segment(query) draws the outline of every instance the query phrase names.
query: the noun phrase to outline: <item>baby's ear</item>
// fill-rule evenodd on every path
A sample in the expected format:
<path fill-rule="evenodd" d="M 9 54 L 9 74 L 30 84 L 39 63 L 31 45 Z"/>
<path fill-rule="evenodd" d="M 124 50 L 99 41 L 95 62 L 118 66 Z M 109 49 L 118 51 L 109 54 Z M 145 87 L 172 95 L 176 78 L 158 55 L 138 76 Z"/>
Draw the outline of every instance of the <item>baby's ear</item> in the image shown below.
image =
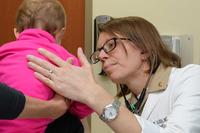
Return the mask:
<path fill-rule="evenodd" d="M 65 33 L 65 29 L 66 30 L 64 26 L 60 31 L 60 35 L 61 39 L 62 39 Z"/>
<path fill-rule="evenodd" d="M 55 32 L 55 38 L 57 43 L 60 44 L 61 44 L 61 42 L 65 32 L 65 28 L 64 27 L 58 31 Z"/>
<path fill-rule="evenodd" d="M 17 28 L 14 28 L 13 31 L 16 38 L 16 40 L 19 36 L 19 31 L 18 33 Z"/>

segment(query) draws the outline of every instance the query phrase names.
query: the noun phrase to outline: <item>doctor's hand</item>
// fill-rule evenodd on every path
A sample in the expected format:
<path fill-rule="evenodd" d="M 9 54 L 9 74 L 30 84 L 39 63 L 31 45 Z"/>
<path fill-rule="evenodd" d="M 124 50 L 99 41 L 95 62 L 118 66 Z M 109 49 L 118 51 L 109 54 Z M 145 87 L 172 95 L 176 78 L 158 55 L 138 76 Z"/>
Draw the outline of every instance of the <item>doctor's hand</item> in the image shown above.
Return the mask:
<path fill-rule="evenodd" d="M 68 59 L 67 61 L 63 61 L 62 59 L 50 52 L 44 49 L 40 48 L 38 50 L 40 54 L 47 58 L 55 64 L 55 65 L 52 64 L 44 60 L 39 58 L 32 55 L 28 55 L 27 58 L 29 61 L 28 66 L 34 70 L 36 78 L 37 78 L 54 90 L 56 92 L 61 95 L 62 95 L 67 98 L 87 104 L 87 99 L 92 96 L 94 96 L 95 91 L 94 89 L 97 85 L 94 78 L 91 65 L 90 64 L 86 58 L 81 48 L 78 48 L 78 50 L 77 54 L 81 64 L 81 67 L 78 67 L 71 64 L 72 63 L 72 59 Z"/>

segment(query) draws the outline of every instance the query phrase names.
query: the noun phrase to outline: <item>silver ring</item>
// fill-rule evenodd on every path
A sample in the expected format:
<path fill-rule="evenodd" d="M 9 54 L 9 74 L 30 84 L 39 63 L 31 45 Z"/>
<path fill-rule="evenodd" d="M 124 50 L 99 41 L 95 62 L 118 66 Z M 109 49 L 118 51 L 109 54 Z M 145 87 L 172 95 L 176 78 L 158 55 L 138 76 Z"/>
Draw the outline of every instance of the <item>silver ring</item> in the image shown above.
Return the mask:
<path fill-rule="evenodd" d="M 49 69 L 49 73 L 52 74 L 53 74 L 53 70 L 51 69 Z"/>
<path fill-rule="evenodd" d="M 51 80 L 52 80 L 52 78 L 53 70 L 51 69 L 49 69 L 49 73 L 47 77 Z"/>

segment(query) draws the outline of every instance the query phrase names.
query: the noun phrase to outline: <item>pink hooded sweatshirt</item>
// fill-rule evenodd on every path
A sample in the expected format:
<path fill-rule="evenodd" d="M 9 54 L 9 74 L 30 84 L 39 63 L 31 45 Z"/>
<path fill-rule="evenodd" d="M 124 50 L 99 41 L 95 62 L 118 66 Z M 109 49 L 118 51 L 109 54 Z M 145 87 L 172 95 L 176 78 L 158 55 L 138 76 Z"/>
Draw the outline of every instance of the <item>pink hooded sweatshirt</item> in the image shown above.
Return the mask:
<path fill-rule="evenodd" d="M 26 55 L 31 54 L 44 59 L 47 60 L 38 53 L 37 50 L 39 48 L 44 48 L 52 52 L 64 60 L 70 57 L 73 57 L 73 64 L 79 67 L 79 62 L 76 57 L 71 54 L 67 51 L 61 46 L 56 43 L 54 37 L 47 32 L 42 30 L 36 29 L 27 29 L 20 34 L 19 38 L 15 41 L 5 44 L 0 47 L 0 82 L 8 85 L 22 92 L 26 95 L 46 100 L 50 99 L 54 96 L 54 92 L 49 88 L 41 82 L 35 78 L 33 74 L 33 70 L 27 67 L 27 62 Z M 0 133 L 44 133 L 47 126 L 53 120 L 49 119 L 18 119 L 14 120 L 0 120 Z M 73 102 L 69 110 L 70 112 L 74 114 L 80 118 L 82 118 L 92 113 L 92 110 L 84 104 L 77 102 Z M 5 101 L 8 102 L 10 101 Z"/>

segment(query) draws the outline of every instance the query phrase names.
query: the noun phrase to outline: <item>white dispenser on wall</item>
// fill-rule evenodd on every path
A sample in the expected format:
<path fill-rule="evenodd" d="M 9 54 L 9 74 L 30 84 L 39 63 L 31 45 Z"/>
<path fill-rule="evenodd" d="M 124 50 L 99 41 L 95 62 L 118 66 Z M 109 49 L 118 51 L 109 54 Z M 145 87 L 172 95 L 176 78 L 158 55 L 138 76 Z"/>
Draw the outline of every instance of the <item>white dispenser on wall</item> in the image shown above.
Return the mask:
<path fill-rule="evenodd" d="M 111 20 L 113 18 L 111 16 L 107 15 L 100 15 L 96 17 L 94 21 L 94 40 L 93 51 L 97 50 L 96 49 L 96 45 L 99 34 L 99 26 Z"/>
<path fill-rule="evenodd" d="M 193 63 L 193 39 L 192 35 L 162 35 L 161 37 L 162 39 L 171 50 L 175 53 L 181 57 L 182 66 L 186 66 L 185 65 Z"/>

